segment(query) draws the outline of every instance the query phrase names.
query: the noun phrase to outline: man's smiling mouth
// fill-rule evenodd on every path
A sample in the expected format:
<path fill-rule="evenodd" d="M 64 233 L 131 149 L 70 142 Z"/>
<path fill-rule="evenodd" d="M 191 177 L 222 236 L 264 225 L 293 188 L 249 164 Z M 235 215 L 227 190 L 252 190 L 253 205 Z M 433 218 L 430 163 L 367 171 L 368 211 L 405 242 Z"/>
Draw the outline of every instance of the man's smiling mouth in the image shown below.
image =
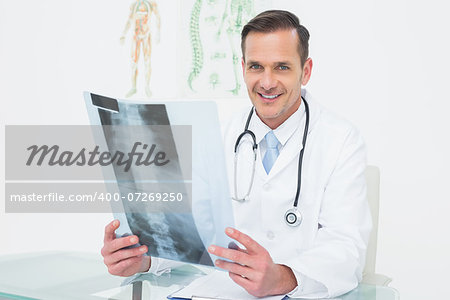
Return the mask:
<path fill-rule="evenodd" d="M 268 95 L 260 93 L 258 93 L 261 97 L 265 99 L 272 100 L 280 96 L 282 94 Z"/>

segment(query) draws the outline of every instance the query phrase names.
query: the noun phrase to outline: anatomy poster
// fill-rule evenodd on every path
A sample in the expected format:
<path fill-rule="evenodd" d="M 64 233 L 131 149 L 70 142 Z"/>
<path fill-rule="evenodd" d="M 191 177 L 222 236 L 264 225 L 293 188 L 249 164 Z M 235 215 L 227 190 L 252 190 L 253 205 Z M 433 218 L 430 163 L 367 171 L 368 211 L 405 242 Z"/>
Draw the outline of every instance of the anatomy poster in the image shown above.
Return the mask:
<path fill-rule="evenodd" d="M 243 26 L 258 13 L 269 8 L 272 0 L 192 0 L 181 2 L 182 20 L 181 33 L 183 48 L 182 54 L 184 80 L 182 84 L 183 94 L 188 96 L 211 97 L 229 97 L 246 95 L 244 84 L 242 77 L 241 61 L 240 34 Z"/>

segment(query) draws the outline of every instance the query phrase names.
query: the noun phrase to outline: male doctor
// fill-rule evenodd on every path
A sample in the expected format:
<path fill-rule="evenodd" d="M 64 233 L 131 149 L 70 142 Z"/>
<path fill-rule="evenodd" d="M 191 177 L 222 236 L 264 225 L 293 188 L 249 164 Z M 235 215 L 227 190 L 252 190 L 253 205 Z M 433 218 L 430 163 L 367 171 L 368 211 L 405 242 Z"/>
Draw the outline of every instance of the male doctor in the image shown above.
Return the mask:
<path fill-rule="evenodd" d="M 255 171 L 250 192 L 246 198 L 233 201 L 236 228 L 226 228 L 227 235 L 241 244 L 241 248 L 228 249 L 213 245 L 208 248 L 208 252 L 231 261 L 218 259 L 215 263 L 219 267 L 229 271 L 230 278 L 254 296 L 287 294 L 292 297 L 312 298 L 333 297 L 347 292 L 356 287 L 361 278 L 365 260 L 365 254 L 371 227 L 371 220 L 366 196 L 365 167 L 366 153 L 362 137 L 353 126 L 320 106 L 303 87 L 310 79 L 313 64 L 308 55 L 309 33 L 294 14 L 286 11 L 273 10 L 261 13 L 243 27 L 241 40 L 243 73 L 249 96 L 255 109 L 251 116 L 249 109 L 235 117 L 225 131 L 225 150 L 232 189 L 243 180 L 234 177 L 234 153 L 236 140 L 248 123 L 248 129 L 254 133 L 257 145 Z M 162 262 L 140 254 L 147 252 L 147 246 L 130 249 L 121 249 L 139 242 L 136 236 L 116 238 L 114 232 L 120 224 L 115 220 L 106 226 L 102 255 L 110 273 L 115 275 L 129 276 L 139 272 L 160 272 L 164 267 Z M 301 168 L 301 187 L 297 207 L 301 221 L 296 227 L 288 223 L 285 216 L 288 209 L 293 209 L 299 177 L 299 162 L 305 128 L 307 133 Z M 249 143 L 247 135 L 240 144 Z M 245 192 L 246 186 L 238 189 Z"/>

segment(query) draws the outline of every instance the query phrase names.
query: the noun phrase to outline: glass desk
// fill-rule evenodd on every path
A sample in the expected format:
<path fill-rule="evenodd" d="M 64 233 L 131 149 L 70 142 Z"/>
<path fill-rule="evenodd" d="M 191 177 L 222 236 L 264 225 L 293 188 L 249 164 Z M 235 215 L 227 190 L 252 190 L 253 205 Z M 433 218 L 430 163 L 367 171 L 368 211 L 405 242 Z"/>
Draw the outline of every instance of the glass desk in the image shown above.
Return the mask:
<path fill-rule="evenodd" d="M 125 278 L 113 276 L 108 273 L 100 254 L 63 252 L 47 252 L 43 253 L 34 253 L 0 256 L 0 299 L 69 299 L 112 299 L 119 300 L 164 299 L 170 294 L 185 286 L 195 279 L 205 274 L 202 270 L 208 271 L 207 267 L 201 267 L 186 265 L 172 270 L 172 272 L 158 277 L 150 274 L 144 274 L 129 278 Z M 395 300 L 399 298 L 397 291 L 389 287 L 360 284 L 356 289 L 338 298 L 344 300 Z"/>

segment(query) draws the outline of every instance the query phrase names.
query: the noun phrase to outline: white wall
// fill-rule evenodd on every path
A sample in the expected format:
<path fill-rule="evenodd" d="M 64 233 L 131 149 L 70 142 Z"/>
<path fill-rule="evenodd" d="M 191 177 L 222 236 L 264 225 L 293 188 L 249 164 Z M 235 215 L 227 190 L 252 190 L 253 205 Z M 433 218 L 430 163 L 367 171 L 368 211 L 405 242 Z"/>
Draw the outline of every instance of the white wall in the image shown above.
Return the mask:
<path fill-rule="evenodd" d="M 313 76 L 308 88 L 323 104 L 356 124 L 364 135 L 369 148 L 369 163 L 381 167 L 381 199 L 377 271 L 393 277 L 392 286 L 399 289 L 402 299 L 433 299 L 446 295 L 447 271 L 450 266 L 450 217 L 450 199 L 448 190 L 450 163 L 450 129 L 448 84 L 450 65 L 449 20 L 447 14 L 450 6 L 444 1 L 368 0 L 286 1 L 275 1 L 278 8 L 288 8 L 297 13 L 311 32 L 310 54 L 314 61 Z M 129 85 L 128 47 L 117 44 L 127 16 L 130 1 L 85 0 L 81 1 L 12 1 L 0 0 L 0 70 L 1 124 L 88 124 L 81 92 L 85 89 L 122 97 Z M 3 183 L 0 188 L 0 254 L 48 250 L 98 251 L 102 244 L 103 227 L 112 217 L 106 214 L 4 214 L 4 187 Z M 177 97 L 176 89 L 170 89 L 176 77 L 175 37 L 167 19 L 163 21 L 166 39 L 154 51 L 154 86 L 164 86 L 153 93 L 159 97 Z M 222 99 L 218 102 L 223 118 L 247 103 L 247 99 Z M 0 165 L 4 169 L 4 130 L 0 130 Z M 162 13 L 173 10 L 170 1 L 159 1 Z M 4 183 L 4 170 L 0 179 Z"/>

